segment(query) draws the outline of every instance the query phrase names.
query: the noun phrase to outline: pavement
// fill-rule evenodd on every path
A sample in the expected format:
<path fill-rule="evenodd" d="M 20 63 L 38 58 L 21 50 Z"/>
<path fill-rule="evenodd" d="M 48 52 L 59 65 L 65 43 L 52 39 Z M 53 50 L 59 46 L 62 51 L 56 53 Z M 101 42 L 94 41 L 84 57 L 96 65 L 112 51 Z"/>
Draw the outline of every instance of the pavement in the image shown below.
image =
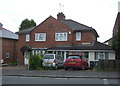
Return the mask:
<path fill-rule="evenodd" d="M 5 67 L 0 67 L 0 68 L 2 71 L 2 76 L 17 76 L 32 77 L 44 77 L 59 78 L 98 78 L 105 79 L 103 78 L 108 79 L 120 79 L 120 73 L 116 71 L 108 71 L 110 72 L 106 71 L 101 71 L 85 70 L 66 70 L 62 69 L 54 70 L 27 70 L 27 66 L 3 66 Z"/>

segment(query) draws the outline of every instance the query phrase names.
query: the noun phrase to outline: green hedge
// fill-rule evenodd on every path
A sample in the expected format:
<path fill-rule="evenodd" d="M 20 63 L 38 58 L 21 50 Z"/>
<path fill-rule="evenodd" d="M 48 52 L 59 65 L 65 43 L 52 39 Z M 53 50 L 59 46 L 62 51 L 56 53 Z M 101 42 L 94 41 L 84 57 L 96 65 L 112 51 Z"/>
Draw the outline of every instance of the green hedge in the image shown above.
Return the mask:
<path fill-rule="evenodd" d="M 40 54 L 36 55 L 31 55 L 29 59 L 29 70 L 35 70 L 42 69 L 42 67 L 43 55 L 38 55 Z"/>

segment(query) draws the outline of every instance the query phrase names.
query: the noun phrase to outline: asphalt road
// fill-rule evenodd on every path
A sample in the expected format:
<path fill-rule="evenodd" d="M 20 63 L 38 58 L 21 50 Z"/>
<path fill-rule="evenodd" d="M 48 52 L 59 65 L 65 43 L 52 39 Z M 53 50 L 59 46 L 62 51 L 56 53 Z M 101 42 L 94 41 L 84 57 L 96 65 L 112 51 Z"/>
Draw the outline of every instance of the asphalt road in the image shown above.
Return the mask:
<path fill-rule="evenodd" d="M 106 79 L 92 78 L 49 78 L 43 77 L 45 78 L 39 77 L 27 77 L 13 76 L 3 76 L 2 79 L 2 83 L 5 84 L 118 84 L 118 79 Z"/>

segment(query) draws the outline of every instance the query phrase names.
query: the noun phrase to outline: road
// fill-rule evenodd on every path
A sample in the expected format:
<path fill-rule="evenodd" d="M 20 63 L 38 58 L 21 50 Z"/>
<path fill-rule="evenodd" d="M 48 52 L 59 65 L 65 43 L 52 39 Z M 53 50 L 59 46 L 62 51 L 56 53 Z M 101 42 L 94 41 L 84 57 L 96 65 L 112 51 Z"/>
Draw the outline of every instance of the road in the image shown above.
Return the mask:
<path fill-rule="evenodd" d="M 3 76 L 2 79 L 2 83 L 5 84 L 118 84 L 118 79 L 106 79 L 92 78 L 53 78 L 43 77 L 45 78 L 41 77 L 27 77 L 13 76 Z"/>

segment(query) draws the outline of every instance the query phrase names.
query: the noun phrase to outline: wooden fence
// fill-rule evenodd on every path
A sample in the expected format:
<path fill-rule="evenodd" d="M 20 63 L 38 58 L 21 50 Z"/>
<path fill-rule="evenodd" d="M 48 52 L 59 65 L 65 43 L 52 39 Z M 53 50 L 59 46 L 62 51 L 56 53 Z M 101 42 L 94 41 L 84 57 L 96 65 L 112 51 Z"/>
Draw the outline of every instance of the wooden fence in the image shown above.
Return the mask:
<path fill-rule="evenodd" d="M 92 70 L 94 68 L 98 70 L 109 71 L 120 71 L 120 60 L 98 60 L 100 61 L 91 62 L 90 66 Z"/>

